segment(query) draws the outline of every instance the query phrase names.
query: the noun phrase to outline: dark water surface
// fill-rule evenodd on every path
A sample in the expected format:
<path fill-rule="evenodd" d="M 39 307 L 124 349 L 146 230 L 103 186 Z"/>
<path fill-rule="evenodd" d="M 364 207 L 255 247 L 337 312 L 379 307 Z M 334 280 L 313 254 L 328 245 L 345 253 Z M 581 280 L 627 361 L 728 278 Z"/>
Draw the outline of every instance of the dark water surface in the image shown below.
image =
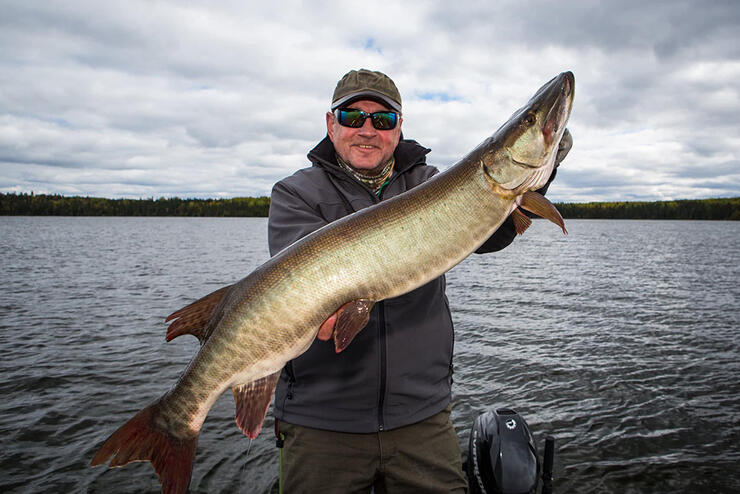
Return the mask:
<path fill-rule="evenodd" d="M 448 274 L 448 292 L 457 329 L 453 418 L 463 447 L 467 449 L 468 429 L 476 415 L 496 406 L 511 406 L 525 416 L 542 447 L 546 433 L 556 437 L 555 492 L 673 493 L 678 492 L 740 492 L 740 222 L 569 220 L 570 235 L 564 238 L 553 225 L 539 221 L 509 248 L 497 254 L 471 257 Z M 265 219 L 0 217 L 0 349 L 0 435 L 0 492 L 159 492 L 156 476 L 148 463 L 131 464 L 121 469 L 91 468 L 88 463 L 103 440 L 146 404 L 167 391 L 199 346 L 190 336 L 165 344 L 164 316 L 209 292 L 244 276 L 267 258 Z M 199 440 L 190 492 L 268 492 L 278 472 L 271 417 L 252 446 L 233 423 L 233 398 L 226 392 L 209 413 Z"/>

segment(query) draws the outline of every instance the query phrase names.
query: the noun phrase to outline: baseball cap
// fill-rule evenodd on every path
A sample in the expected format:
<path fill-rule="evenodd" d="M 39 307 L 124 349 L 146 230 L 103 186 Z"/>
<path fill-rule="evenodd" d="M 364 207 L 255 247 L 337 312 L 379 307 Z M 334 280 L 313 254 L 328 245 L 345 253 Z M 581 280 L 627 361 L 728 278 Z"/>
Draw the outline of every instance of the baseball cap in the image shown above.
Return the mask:
<path fill-rule="evenodd" d="M 334 110 L 347 103 L 360 99 L 369 99 L 376 100 L 399 112 L 401 111 L 401 96 L 394 82 L 386 75 L 381 72 L 364 69 L 353 70 L 344 75 L 337 84 L 332 99 L 331 110 Z"/>

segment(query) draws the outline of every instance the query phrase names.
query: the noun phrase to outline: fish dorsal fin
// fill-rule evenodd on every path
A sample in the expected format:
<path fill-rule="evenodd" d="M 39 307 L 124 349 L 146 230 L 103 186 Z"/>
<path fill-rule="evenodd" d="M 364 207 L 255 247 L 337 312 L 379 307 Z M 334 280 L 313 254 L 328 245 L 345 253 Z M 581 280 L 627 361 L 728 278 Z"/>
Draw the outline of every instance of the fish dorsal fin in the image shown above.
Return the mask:
<path fill-rule="evenodd" d="M 516 232 L 520 235 L 524 233 L 532 224 L 532 220 L 527 216 L 517 207 L 513 212 L 511 216 L 513 221 Z"/>
<path fill-rule="evenodd" d="M 243 433 L 252 439 L 256 438 L 261 429 L 280 374 L 280 371 L 274 373 L 246 384 L 232 386 L 232 390 L 236 405 L 236 411 L 235 420 L 238 426 Z"/>
<path fill-rule="evenodd" d="M 358 299 L 347 303 L 341 306 L 336 313 L 336 320 L 333 335 L 336 353 L 343 351 L 351 342 L 356 335 L 364 328 L 368 321 L 370 316 L 370 311 L 375 303 L 375 300 L 363 299 Z"/>
<path fill-rule="evenodd" d="M 169 324 L 166 336 L 166 341 L 170 341 L 175 338 L 183 334 L 191 334 L 197 337 L 202 345 L 210 333 L 207 329 L 209 322 L 219 306 L 234 285 L 229 285 L 213 292 L 171 314 L 166 318 L 165 322 L 174 321 Z"/>

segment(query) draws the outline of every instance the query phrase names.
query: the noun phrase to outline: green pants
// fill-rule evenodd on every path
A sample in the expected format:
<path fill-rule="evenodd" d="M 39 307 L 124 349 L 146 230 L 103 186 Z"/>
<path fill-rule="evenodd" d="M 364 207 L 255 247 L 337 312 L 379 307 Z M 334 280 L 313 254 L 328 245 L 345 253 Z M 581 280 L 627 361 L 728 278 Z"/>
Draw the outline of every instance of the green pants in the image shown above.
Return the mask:
<path fill-rule="evenodd" d="M 279 421 L 279 430 L 285 439 L 281 455 L 281 486 L 283 494 L 320 493 L 331 494 L 370 493 L 374 486 L 374 494 L 423 493 L 465 493 L 467 486 L 461 463 L 461 453 L 457 437 L 449 417 L 451 412 L 449 408 L 421 422 L 393 430 L 367 434 L 343 433 L 314 429 Z"/>

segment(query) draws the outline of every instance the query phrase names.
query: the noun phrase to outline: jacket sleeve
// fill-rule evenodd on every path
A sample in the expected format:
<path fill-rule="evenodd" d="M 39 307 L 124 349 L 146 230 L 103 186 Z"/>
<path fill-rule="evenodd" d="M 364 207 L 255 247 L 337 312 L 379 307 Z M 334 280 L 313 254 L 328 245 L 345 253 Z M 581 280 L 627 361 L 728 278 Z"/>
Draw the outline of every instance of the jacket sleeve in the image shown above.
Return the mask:
<path fill-rule="evenodd" d="M 514 225 L 510 215 L 493 234 L 476 252 L 480 254 L 499 251 L 511 244 L 516 236 Z M 559 144 L 554 169 L 546 184 L 535 192 L 545 195 L 550 185 L 555 178 L 557 173 L 557 169 L 561 161 L 566 157 L 572 146 L 573 140 L 571 135 L 568 129 L 566 129 Z M 527 211 L 523 212 L 533 218 L 535 215 Z"/>
<path fill-rule="evenodd" d="M 298 193 L 282 181 L 275 184 L 272 190 L 268 219 L 268 240 L 270 255 L 273 256 L 286 247 L 308 234 L 326 225 L 327 221 L 304 200 Z"/>

